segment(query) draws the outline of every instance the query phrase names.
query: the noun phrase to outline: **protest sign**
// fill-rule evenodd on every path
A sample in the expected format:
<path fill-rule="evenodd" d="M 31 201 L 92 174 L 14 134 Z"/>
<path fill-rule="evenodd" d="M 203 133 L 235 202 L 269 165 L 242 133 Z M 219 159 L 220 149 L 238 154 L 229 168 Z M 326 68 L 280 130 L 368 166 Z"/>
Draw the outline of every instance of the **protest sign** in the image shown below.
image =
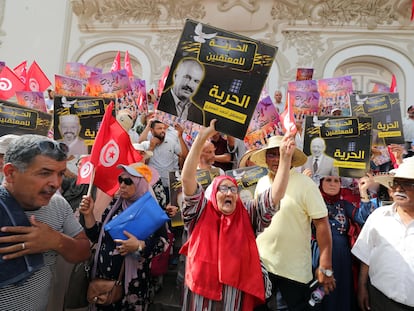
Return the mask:
<path fill-rule="evenodd" d="M 190 20 L 187 20 L 184 27 L 158 106 L 159 110 L 205 126 L 209 125 L 211 119 L 217 119 L 216 129 L 221 132 L 242 139 L 245 135 L 265 81 L 274 60 L 277 48 L 253 39 Z"/>
<path fill-rule="evenodd" d="M 29 134 L 35 134 L 47 136 L 52 124 L 52 115 L 27 107 L 21 106 L 17 104 L 1 100 L 0 101 L 0 136 L 7 134 L 14 134 L 18 135 Z"/>
<path fill-rule="evenodd" d="M 266 144 L 267 138 L 274 135 L 279 134 L 279 116 L 273 103 L 269 95 L 260 100 L 256 107 L 245 136 L 244 141 L 247 147 L 250 148 L 262 146 Z"/>
<path fill-rule="evenodd" d="M 339 176 L 358 178 L 364 176 L 366 172 L 370 170 L 369 162 L 370 160 L 372 117 L 339 117 L 317 116 L 306 116 L 305 121 L 304 144 L 303 151 L 309 157 L 303 168 L 313 165 L 315 157 L 318 157 L 317 148 L 312 151 L 312 142 L 316 137 L 322 148 L 321 155 L 326 159 L 325 164 L 337 168 Z M 331 168 L 323 167 L 323 171 L 333 171 Z M 325 176 L 322 172 L 321 176 L 314 176 L 314 180 Z M 321 161 L 318 166 L 322 166 Z M 318 167 L 320 172 L 322 168 Z"/>
<path fill-rule="evenodd" d="M 82 96 L 83 92 L 83 81 L 79 79 L 76 79 L 71 77 L 58 75 L 56 73 L 55 78 L 55 93 L 56 95 L 67 96 Z"/>
<path fill-rule="evenodd" d="M 43 112 L 47 112 L 45 101 L 44 97 L 43 92 L 21 91 L 16 91 L 16 99 L 18 104 L 22 106 L 32 108 Z"/>
<path fill-rule="evenodd" d="M 378 94 L 352 94 L 350 97 L 353 116 L 368 116 L 372 117 L 373 123 L 373 139 L 372 144 L 374 145 L 385 146 L 391 144 L 404 144 L 403 127 L 400 108 L 400 102 L 398 93 L 380 93 Z"/>
<path fill-rule="evenodd" d="M 342 112 L 343 116 L 351 116 L 350 95 L 353 91 L 352 80 L 352 76 L 344 76 L 340 77 L 330 78 L 318 80 L 318 89 L 320 96 L 320 108 L 319 115 L 331 115 L 332 109 L 339 108 Z"/>
<path fill-rule="evenodd" d="M 63 116 L 71 115 L 78 118 L 80 126 L 80 130 L 78 136 L 86 144 L 89 154 L 93 144 L 102 120 L 105 110 L 111 99 L 107 98 L 81 97 L 75 97 L 55 96 L 54 101 L 54 140 L 62 140 L 63 134 L 60 129 L 60 121 Z"/>
<path fill-rule="evenodd" d="M 314 69 L 312 68 L 298 68 L 297 70 L 296 79 L 297 81 L 312 80 Z"/>
<path fill-rule="evenodd" d="M 131 87 L 130 82 L 127 71 L 123 68 L 122 70 L 106 73 L 94 75 L 87 79 L 87 84 L 85 88 L 85 93 L 89 96 L 102 97 L 111 98 L 124 96 L 127 92 L 131 91 Z"/>

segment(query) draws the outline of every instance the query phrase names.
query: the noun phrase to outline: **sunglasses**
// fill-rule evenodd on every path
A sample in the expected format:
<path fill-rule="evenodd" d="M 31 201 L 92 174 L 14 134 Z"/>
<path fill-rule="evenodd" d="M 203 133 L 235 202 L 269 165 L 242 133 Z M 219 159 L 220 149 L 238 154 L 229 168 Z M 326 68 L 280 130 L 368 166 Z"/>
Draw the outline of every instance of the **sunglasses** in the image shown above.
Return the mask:
<path fill-rule="evenodd" d="M 57 142 L 50 140 L 46 140 L 38 142 L 38 147 L 41 152 L 53 151 L 57 151 L 65 155 L 66 156 L 69 151 L 69 148 L 65 143 L 61 142 Z"/>
<path fill-rule="evenodd" d="M 400 180 L 393 179 L 393 180 L 389 182 L 389 187 L 394 190 L 395 189 L 398 187 L 402 188 L 404 190 L 410 190 L 414 189 L 414 183 L 412 182 Z"/>
<path fill-rule="evenodd" d="M 224 194 L 227 194 L 230 189 L 231 193 L 236 194 L 238 192 L 238 188 L 236 186 L 232 186 L 220 185 L 218 188 L 219 191 Z"/>
<path fill-rule="evenodd" d="M 129 177 L 123 178 L 120 176 L 118 178 L 119 185 L 120 184 L 124 183 L 125 185 L 129 186 L 133 184 L 133 180 L 130 178 Z"/>
<path fill-rule="evenodd" d="M 328 182 L 332 182 L 339 183 L 340 181 L 340 179 L 338 178 L 331 178 L 327 177 L 329 178 L 324 178 L 324 181 Z"/>

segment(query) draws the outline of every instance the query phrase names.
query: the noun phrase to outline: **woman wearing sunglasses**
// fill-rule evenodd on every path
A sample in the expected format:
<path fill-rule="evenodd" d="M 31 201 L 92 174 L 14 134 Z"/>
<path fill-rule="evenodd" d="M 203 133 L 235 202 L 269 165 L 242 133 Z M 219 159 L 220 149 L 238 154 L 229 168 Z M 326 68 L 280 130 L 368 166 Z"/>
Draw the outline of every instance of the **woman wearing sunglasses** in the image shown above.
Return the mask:
<path fill-rule="evenodd" d="M 93 213 L 94 207 L 94 200 L 89 196 L 84 196 L 80 205 L 80 212 L 85 216 L 85 230 L 87 235 L 92 242 L 98 242 L 97 249 L 98 253 L 95 277 L 107 279 L 118 280 L 121 271 L 122 278 L 122 284 L 125 284 L 124 296 L 121 300 L 106 306 L 96 303 L 96 310 L 147 310 L 150 300 L 150 260 L 156 255 L 162 252 L 165 246 L 167 234 L 164 225 L 146 240 L 141 240 L 125 231 L 128 240 L 113 240 L 110 234 L 101 229 L 103 225 L 121 213 L 148 191 L 152 193 L 151 186 L 158 178 L 157 172 L 141 162 L 128 165 L 119 165 L 123 172 L 118 176 L 119 188 L 117 196 L 103 212 L 101 222 L 96 221 Z M 121 270 L 125 270 L 123 276 Z M 99 246 L 99 239 L 102 240 Z"/>
<path fill-rule="evenodd" d="M 180 252 L 186 256 L 186 265 L 183 310 L 199 311 L 222 310 L 253 310 L 254 306 L 265 301 L 265 292 L 270 292 L 266 281 L 266 273 L 261 265 L 255 239 L 256 235 L 269 225 L 273 215 L 278 211 L 279 202 L 285 193 L 292 156 L 295 149 L 294 138 L 285 135 L 281 148 L 281 155 L 280 166 L 271 189 L 270 188 L 258 197 L 243 204 L 239 196 L 237 182 L 231 177 L 224 175 L 216 177 L 211 184 L 211 193 L 207 199 L 201 186 L 196 181 L 196 172 L 198 160 L 205 141 L 214 135 L 216 120 L 212 120 L 209 127 L 201 129 L 192 146 L 184 164 L 181 177 L 185 202 L 182 212 L 189 237 Z"/>
<path fill-rule="evenodd" d="M 331 228 L 332 238 L 332 270 L 318 271 L 315 273 L 332 273 L 336 281 L 336 286 L 335 290 L 325 296 L 318 310 L 330 310 L 335 311 L 339 310 L 348 311 L 356 309 L 356 298 L 353 286 L 351 247 L 348 235 L 348 231 L 350 228 L 350 222 L 353 221 L 362 226 L 368 216 L 371 212 L 368 205 L 357 208 L 348 201 L 341 199 L 341 180 L 339 176 L 328 176 L 321 178 L 319 188 L 326 204 L 328 211 L 328 217 Z M 319 262 L 317 245 L 315 244 L 313 250 L 313 262 Z M 316 239 L 311 242 L 316 244 Z M 314 267 L 319 266 L 315 263 Z"/>

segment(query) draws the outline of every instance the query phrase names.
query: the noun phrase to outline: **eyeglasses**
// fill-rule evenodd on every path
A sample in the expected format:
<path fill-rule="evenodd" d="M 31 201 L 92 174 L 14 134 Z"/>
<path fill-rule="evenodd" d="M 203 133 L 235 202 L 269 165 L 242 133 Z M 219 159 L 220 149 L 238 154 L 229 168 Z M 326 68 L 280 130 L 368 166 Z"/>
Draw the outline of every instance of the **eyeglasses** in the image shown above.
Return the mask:
<path fill-rule="evenodd" d="M 61 142 L 57 142 L 50 140 L 45 140 L 38 142 L 39 151 L 43 152 L 50 151 L 54 151 L 56 150 L 64 154 L 65 156 L 69 152 L 69 148 L 65 143 Z"/>
<path fill-rule="evenodd" d="M 327 177 L 329 178 L 324 178 L 324 181 L 328 182 L 332 182 L 339 183 L 340 181 L 340 179 L 338 178 L 331 178 Z"/>
<path fill-rule="evenodd" d="M 123 178 L 120 176 L 118 176 L 118 180 L 119 184 L 125 183 L 124 184 L 128 186 L 129 186 L 133 184 L 133 180 L 131 178 L 127 177 L 128 178 Z"/>
<path fill-rule="evenodd" d="M 220 185 L 218 188 L 218 190 L 222 193 L 227 194 L 230 189 L 231 193 L 236 194 L 238 192 L 238 188 L 236 186 L 232 186 Z"/>
<path fill-rule="evenodd" d="M 401 180 L 397 180 L 394 178 L 393 180 L 389 182 L 389 187 L 394 190 L 395 189 L 398 187 L 402 188 L 404 190 L 410 190 L 414 189 L 414 183 L 412 182 Z"/>

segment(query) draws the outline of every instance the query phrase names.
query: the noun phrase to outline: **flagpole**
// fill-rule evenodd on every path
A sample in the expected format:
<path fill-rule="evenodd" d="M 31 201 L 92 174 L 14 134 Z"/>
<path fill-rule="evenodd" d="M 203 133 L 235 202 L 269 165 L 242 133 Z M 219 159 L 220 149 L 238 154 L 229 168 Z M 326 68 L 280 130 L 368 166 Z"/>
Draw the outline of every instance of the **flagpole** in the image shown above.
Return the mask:
<path fill-rule="evenodd" d="M 94 167 L 92 172 L 91 175 L 91 176 L 88 188 L 87 195 L 89 197 L 91 196 L 92 192 L 93 185 L 95 174 L 95 167 Z"/>

